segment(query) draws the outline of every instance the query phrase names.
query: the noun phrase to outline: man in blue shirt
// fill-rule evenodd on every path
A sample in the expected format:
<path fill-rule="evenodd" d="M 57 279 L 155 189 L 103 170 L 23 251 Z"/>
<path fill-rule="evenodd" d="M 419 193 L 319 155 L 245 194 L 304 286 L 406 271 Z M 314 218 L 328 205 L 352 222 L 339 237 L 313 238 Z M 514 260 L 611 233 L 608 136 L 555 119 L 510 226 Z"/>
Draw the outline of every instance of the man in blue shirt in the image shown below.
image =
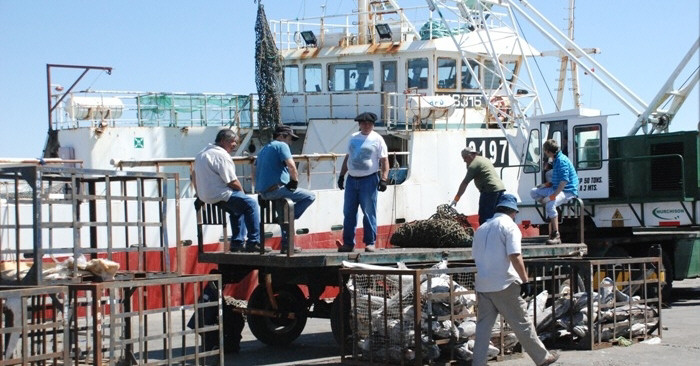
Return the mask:
<path fill-rule="evenodd" d="M 315 194 L 308 190 L 298 188 L 298 172 L 289 147 L 291 143 L 299 138 L 293 131 L 291 127 L 284 125 L 278 125 L 273 134 L 273 141 L 264 146 L 258 155 L 256 161 L 255 188 L 260 197 L 266 200 L 275 200 L 283 198 L 290 198 L 294 203 L 294 219 L 298 219 L 315 200 Z M 288 250 L 288 242 L 289 234 L 286 227 L 281 225 L 281 253 L 286 254 Z M 301 248 L 294 248 L 295 253 L 301 252 Z M 278 215 L 283 213 L 278 211 Z"/>
<path fill-rule="evenodd" d="M 552 176 L 551 181 L 532 189 L 531 193 L 531 197 L 537 201 L 545 205 L 547 216 L 550 220 L 549 225 L 550 233 L 549 238 L 546 243 L 551 245 L 561 243 L 558 224 L 558 215 L 556 207 L 566 203 L 571 199 L 578 196 L 578 192 L 579 180 L 574 167 L 566 155 L 562 153 L 556 140 L 550 139 L 543 143 L 543 149 L 547 157 L 552 160 Z"/>

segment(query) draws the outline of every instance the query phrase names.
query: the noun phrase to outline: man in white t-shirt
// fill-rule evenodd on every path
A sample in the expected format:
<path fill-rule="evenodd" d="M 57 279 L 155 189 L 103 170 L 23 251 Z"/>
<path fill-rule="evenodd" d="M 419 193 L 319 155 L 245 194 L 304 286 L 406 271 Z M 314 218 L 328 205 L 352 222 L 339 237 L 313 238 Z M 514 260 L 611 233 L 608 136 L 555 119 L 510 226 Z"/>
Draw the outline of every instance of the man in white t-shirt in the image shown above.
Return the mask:
<path fill-rule="evenodd" d="M 477 268 L 475 287 L 478 299 L 476 334 L 472 365 L 477 366 L 487 365 L 487 357 L 492 328 L 499 313 L 515 333 L 523 348 L 537 365 L 550 365 L 559 358 L 558 352 L 549 353 L 537 336 L 534 325 L 528 319 L 526 313 L 526 303 L 521 296 L 526 297 L 534 295 L 521 254 L 521 241 L 522 235 L 514 220 L 518 212 L 516 197 L 510 194 L 504 193 L 499 200 L 496 207 L 496 214 L 477 229 L 473 237 L 472 252 Z"/>
<path fill-rule="evenodd" d="M 237 135 L 228 128 L 217 133 L 214 144 L 210 144 L 206 147 L 196 156 L 194 165 L 196 188 L 198 199 L 210 204 L 223 203 L 223 208 L 230 216 L 232 236 L 231 241 L 231 251 L 235 252 L 239 251 L 260 252 L 260 222 L 259 209 L 256 200 L 245 194 L 243 187 L 237 177 L 234 164 L 230 154 L 235 148 L 237 144 Z M 244 247 L 244 241 L 247 233 L 247 242 Z"/>
<path fill-rule="evenodd" d="M 377 191 L 386 191 L 389 167 L 388 160 L 388 149 L 383 137 L 373 130 L 377 117 L 374 113 L 366 112 L 359 115 L 354 119 L 359 123 L 360 131 L 352 134 L 349 142 L 348 151 L 343 162 L 338 181 L 338 189 L 345 189 L 344 202 L 343 244 L 338 247 L 338 252 L 353 252 L 355 244 L 355 234 L 358 206 L 362 209 L 364 215 L 363 224 L 365 252 L 374 252 L 377 233 L 376 211 L 377 207 Z M 347 183 L 345 179 L 345 173 L 348 173 Z"/>

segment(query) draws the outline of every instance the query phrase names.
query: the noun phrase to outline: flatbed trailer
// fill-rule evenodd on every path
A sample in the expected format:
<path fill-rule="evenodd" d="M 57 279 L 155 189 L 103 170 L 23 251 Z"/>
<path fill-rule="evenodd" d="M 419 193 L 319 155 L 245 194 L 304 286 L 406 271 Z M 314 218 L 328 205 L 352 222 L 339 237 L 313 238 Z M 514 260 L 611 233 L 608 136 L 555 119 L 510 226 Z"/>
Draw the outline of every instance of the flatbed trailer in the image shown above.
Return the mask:
<path fill-rule="evenodd" d="M 250 329 L 259 340 L 270 345 L 285 345 L 294 341 L 301 333 L 308 317 L 329 318 L 334 336 L 339 341 L 340 320 L 349 320 L 348 306 L 343 307 L 345 315 L 341 315 L 338 296 L 331 303 L 321 296 L 329 288 L 339 291 L 339 271 L 345 261 L 375 265 L 390 265 L 401 262 L 409 266 L 428 266 L 445 259 L 451 264 L 458 263 L 468 264 L 473 263 L 472 248 L 386 248 L 369 253 L 359 250 L 349 253 L 340 253 L 333 249 L 307 249 L 294 255 L 282 255 L 279 251 L 262 254 L 258 253 L 238 253 L 204 252 L 200 245 L 199 262 L 217 264 L 224 283 L 236 283 L 257 269 L 259 283 L 250 296 L 247 309 L 235 309 L 235 311 L 247 314 Z M 552 245 L 544 245 L 544 237 L 523 240 L 522 252 L 525 258 L 564 257 L 577 257 L 586 254 L 587 248 L 584 243 Z"/>

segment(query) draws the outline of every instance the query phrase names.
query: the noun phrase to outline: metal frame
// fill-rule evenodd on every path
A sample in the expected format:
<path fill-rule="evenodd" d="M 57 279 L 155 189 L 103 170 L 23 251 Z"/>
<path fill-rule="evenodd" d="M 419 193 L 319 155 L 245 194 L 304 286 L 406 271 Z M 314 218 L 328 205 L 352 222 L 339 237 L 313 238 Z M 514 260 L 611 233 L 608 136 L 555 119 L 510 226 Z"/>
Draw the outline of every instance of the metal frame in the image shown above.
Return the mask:
<path fill-rule="evenodd" d="M 660 338 L 662 334 L 661 311 L 662 307 L 661 288 L 661 257 L 646 257 L 642 258 L 571 259 L 526 259 L 525 263 L 537 293 L 547 289 L 549 293 L 546 301 L 548 305 L 560 298 L 567 297 L 571 302 L 575 293 L 584 291 L 589 294 L 586 304 L 587 314 L 597 314 L 597 319 L 601 319 L 601 313 L 623 305 L 643 305 L 655 308 L 659 312 L 656 318 L 648 319 L 645 312 L 645 324 L 657 319 L 655 327 L 646 329 L 644 336 L 633 336 L 630 330 L 624 333 L 617 331 L 618 324 L 624 326 L 628 319 L 620 320 L 613 318 L 612 328 L 613 336 L 608 340 L 603 340 L 603 330 L 611 329 L 610 324 L 593 323 L 593 316 L 587 316 L 586 325 L 588 331 L 585 337 L 559 342 L 562 347 L 591 350 L 608 347 L 614 345 L 618 336 L 624 336 L 628 339 L 634 341 L 646 339 L 655 331 Z M 599 304 L 595 309 L 593 298 L 594 291 L 600 291 L 597 282 L 604 276 L 611 278 L 613 283 L 606 287 L 612 290 L 619 289 L 629 297 L 627 302 L 617 302 L 614 297 L 612 305 Z M 537 301 L 535 297 L 533 305 L 534 311 L 533 320 L 536 325 L 543 315 L 536 313 Z M 560 318 L 568 317 L 570 326 L 573 326 L 573 314 L 570 307 Z M 562 296 L 560 290 L 566 281 L 570 289 L 567 296 Z M 632 296 L 639 292 L 640 300 L 634 300 Z M 657 296 L 649 293 L 649 288 L 654 288 Z M 582 281 L 583 288 L 580 288 L 579 277 Z M 552 321 L 559 319 L 554 316 Z"/>
<path fill-rule="evenodd" d="M 197 364 L 207 364 L 207 360 L 215 356 L 223 366 L 223 336 L 222 295 L 218 301 L 196 302 L 209 280 L 217 283 L 217 289 L 221 289 L 221 275 L 195 275 L 189 276 L 163 275 L 126 281 L 98 282 L 69 285 L 70 329 L 71 358 L 73 362 L 89 362 L 96 365 L 121 365 L 125 363 L 137 365 L 178 365 L 193 361 Z M 194 328 L 189 330 L 187 323 L 190 315 L 204 309 L 216 307 L 219 323 L 212 325 L 201 324 L 198 316 L 194 316 Z M 200 350 L 202 343 L 199 336 L 212 331 L 218 332 L 219 345 L 210 351 Z M 163 350 L 162 354 L 156 354 L 153 350 Z M 187 350 L 194 346 L 194 353 Z M 154 323 L 158 325 L 155 329 L 151 327 Z"/>
<path fill-rule="evenodd" d="M 122 271 L 145 271 L 146 258 L 151 252 L 161 257 L 161 272 L 171 272 L 170 238 L 168 238 L 168 181 L 173 181 L 176 217 L 179 218 L 179 183 L 177 174 L 142 172 L 127 172 L 27 165 L 0 166 L 0 180 L 10 181 L 15 190 L 5 198 L 11 208 L 7 223 L 0 224 L 0 229 L 9 230 L 14 236 L 14 248 L 7 250 L 0 246 L 0 258 L 14 257 L 16 261 L 16 277 L 11 283 L 42 285 L 49 282 L 43 278 L 43 259 L 49 256 L 72 256 L 76 259 L 84 254 L 91 259 L 104 255 L 111 260 L 117 252 L 127 255 Z M 23 278 L 20 274 L 20 261 L 30 257 L 33 262 L 31 269 Z M 124 221 L 116 221 L 113 215 L 113 206 L 122 204 Z M 179 221 L 175 220 L 175 247 L 178 253 L 181 247 Z M 72 236 L 71 245 L 64 243 L 57 244 L 55 237 L 61 233 Z M 124 243 L 115 243 L 113 236 L 119 229 L 123 229 Z M 25 249 L 29 245 L 21 245 L 26 231 L 31 232 L 31 249 Z M 135 252 L 138 268 L 131 268 L 129 258 Z M 74 282 L 79 280 L 77 269 L 73 268 L 71 275 Z M 31 210 L 31 224 L 27 223 L 26 210 Z M 175 273 L 182 273 L 182 269 L 177 260 Z M 26 184 L 30 191 L 20 192 L 20 186 Z M 149 242 L 149 235 L 153 237 L 155 242 Z M 98 238 L 104 238 L 107 242 L 100 242 Z M 23 199 L 22 194 L 30 196 Z M 153 205 L 158 206 L 147 211 Z"/>
<path fill-rule="evenodd" d="M 59 299 L 67 298 L 68 289 L 64 286 L 51 286 L 49 287 L 0 287 L 0 321 L 0 365 L 59 364 L 68 364 L 69 357 L 67 317 L 68 309 Z M 15 348 L 19 349 L 18 357 L 13 357 Z"/>

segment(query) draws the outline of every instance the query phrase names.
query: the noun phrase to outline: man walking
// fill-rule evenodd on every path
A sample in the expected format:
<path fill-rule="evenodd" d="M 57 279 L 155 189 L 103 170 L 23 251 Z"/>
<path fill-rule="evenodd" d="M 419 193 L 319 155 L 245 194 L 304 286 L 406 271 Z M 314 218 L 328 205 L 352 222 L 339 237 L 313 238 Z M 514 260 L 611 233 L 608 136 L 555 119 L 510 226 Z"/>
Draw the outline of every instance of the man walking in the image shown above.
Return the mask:
<path fill-rule="evenodd" d="M 291 127 L 284 125 L 278 125 L 273 134 L 273 141 L 264 146 L 258 155 L 256 161 L 256 190 L 261 198 L 268 200 L 275 200 L 283 198 L 290 198 L 294 203 L 294 219 L 298 219 L 315 200 L 315 194 L 307 190 L 298 188 L 298 172 L 290 150 L 291 143 L 299 138 L 293 131 Z M 289 234 L 286 225 L 280 225 L 282 237 L 281 242 L 281 254 L 287 254 Z M 283 207 L 278 205 L 278 215 L 283 215 Z M 294 252 L 299 253 L 302 249 L 294 247 Z"/>
<path fill-rule="evenodd" d="M 358 206 L 362 209 L 365 251 L 374 252 L 377 233 L 376 211 L 377 207 L 377 191 L 386 191 L 389 167 L 388 162 L 388 149 L 383 137 L 373 130 L 377 116 L 369 111 L 359 115 L 354 119 L 359 123 L 360 131 L 353 133 L 349 141 L 348 152 L 343 162 L 338 181 L 338 189 L 345 189 L 344 202 L 343 244 L 338 248 L 338 252 L 353 252 L 355 244 L 355 230 L 357 223 L 357 216 Z M 344 181 L 346 172 L 348 175 L 347 182 Z"/>
<path fill-rule="evenodd" d="M 259 209 L 256 201 L 245 193 L 241 184 L 237 177 L 234 164 L 230 154 L 235 148 L 237 144 L 237 136 L 232 130 L 226 129 L 218 132 L 215 139 L 214 144 L 210 144 L 206 147 L 196 156 L 194 165 L 196 188 L 198 198 L 206 203 L 213 204 L 223 202 L 223 208 L 230 216 L 232 236 L 230 250 L 234 252 L 243 251 L 253 252 L 260 251 L 260 244 Z M 247 243 L 244 247 L 244 240 L 247 233 Z"/>
<path fill-rule="evenodd" d="M 522 235 L 514 220 L 518 210 L 515 196 L 503 193 L 497 204 L 495 216 L 475 230 L 472 251 L 477 269 L 475 288 L 477 295 L 477 316 L 476 335 L 472 366 L 486 366 L 488 349 L 492 328 L 499 313 L 515 333 L 523 348 L 537 365 L 550 365 L 560 357 L 557 352 L 548 352 L 536 334 L 534 326 L 528 319 L 526 313 L 526 303 L 520 296 L 532 296 L 533 292 L 521 254 L 521 241 Z"/>
<path fill-rule="evenodd" d="M 481 225 L 494 215 L 496 204 L 505 190 L 504 184 L 499 177 L 493 165 L 489 159 L 479 155 L 477 151 L 470 147 L 466 147 L 461 153 L 462 157 L 468 168 L 467 172 L 459 187 L 456 195 L 450 205 L 455 206 L 465 191 L 469 183 L 474 180 L 476 187 L 480 192 L 479 203 L 479 224 Z"/>
<path fill-rule="evenodd" d="M 549 237 L 545 244 L 553 245 L 561 243 L 559 228 L 557 207 L 567 203 L 569 200 L 578 196 L 578 190 L 579 180 L 577 174 L 573 165 L 566 155 L 562 153 L 556 140 L 551 139 L 544 141 L 543 149 L 548 159 L 552 159 L 552 173 L 551 182 L 547 182 L 531 190 L 531 197 L 545 206 L 546 213 L 549 220 Z"/>

